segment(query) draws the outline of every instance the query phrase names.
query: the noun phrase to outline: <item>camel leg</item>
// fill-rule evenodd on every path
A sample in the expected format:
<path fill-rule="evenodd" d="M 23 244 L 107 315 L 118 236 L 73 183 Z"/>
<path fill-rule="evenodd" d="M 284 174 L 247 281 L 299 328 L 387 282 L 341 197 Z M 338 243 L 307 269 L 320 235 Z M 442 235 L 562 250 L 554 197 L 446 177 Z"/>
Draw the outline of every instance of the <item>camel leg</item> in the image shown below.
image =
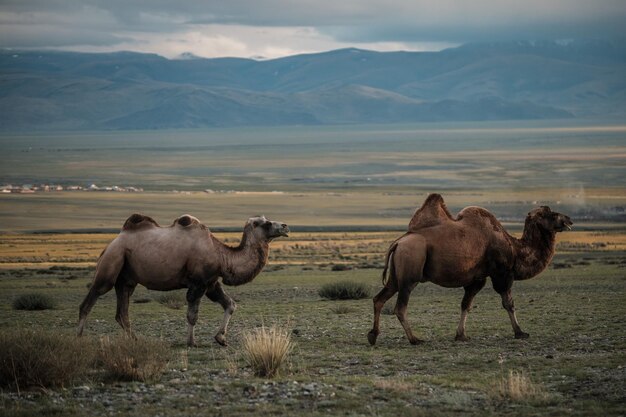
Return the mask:
<path fill-rule="evenodd" d="M 82 336 L 87 316 L 89 314 L 99 297 L 105 294 L 113 288 L 113 283 L 108 282 L 104 282 L 100 283 L 94 282 L 91 287 L 87 295 L 81 304 L 79 308 L 79 322 L 77 328 L 77 336 Z"/>
<path fill-rule="evenodd" d="M 427 248 L 425 239 L 421 238 L 421 240 L 415 244 L 409 245 L 404 245 L 401 241 L 398 245 L 394 254 L 393 263 L 396 285 L 398 289 L 398 296 L 394 311 L 406 333 L 408 339 L 411 344 L 415 345 L 424 342 L 413 334 L 407 319 L 407 308 L 410 294 L 417 284 L 423 280 L 424 272 L 424 268 L 427 256 Z"/>
<path fill-rule="evenodd" d="M 388 282 L 386 286 L 373 298 L 374 310 L 374 321 L 372 330 L 368 334 L 368 340 L 371 345 L 374 345 L 378 336 L 380 332 L 379 326 L 380 318 L 381 311 L 384 305 L 397 291 L 395 284 L 391 284 Z"/>
<path fill-rule="evenodd" d="M 525 339 L 529 337 L 529 334 L 522 331 L 516 317 L 514 303 L 511 293 L 511 288 L 505 291 L 500 293 L 502 300 L 502 304 L 503 308 L 507 311 L 515 334 L 515 339 Z"/>
<path fill-rule="evenodd" d="M 224 315 L 222 324 L 215 337 L 217 343 L 223 346 L 227 346 L 226 337 L 227 329 L 230 319 L 236 308 L 236 304 L 232 299 L 232 298 L 225 293 L 219 281 L 215 286 L 206 292 L 206 296 L 212 301 L 220 304 L 224 310 Z"/>
<path fill-rule="evenodd" d="M 396 304 L 395 309 L 395 313 L 404 329 L 408 339 L 411 344 L 415 345 L 423 342 L 424 341 L 419 339 L 413 334 L 407 319 L 407 309 L 410 293 L 413 289 L 415 287 L 416 283 L 409 286 L 406 286 L 399 290 Z"/>
<path fill-rule="evenodd" d="M 136 284 L 131 284 L 120 277 L 117 281 L 115 285 L 117 300 L 116 320 L 122 328 L 129 336 L 133 336 L 129 316 L 129 301 L 130 297 L 135 290 Z"/>
<path fill-rule="evenodd" d="M 198 316 L 199 307 L 202 296 L 206 290 L 206 287 L 194 286 L 189 286 L 186 296 L 188 307 L 187 315 L 188 327 L 188 331 L 187 344 L 190 348 L 196 346 L 194 334 L 194 327 L 197 322 Z"/>
<path fill-rule="evenodd" d="M 465 287 L 465 293 L 461 303 L 461 316 L 459 324 L 456 333 L 455 340 L 460 341 L 465 341 L 469 340 L 465 333 L 465 325 L 468 314 L 471 309 L 473 300 L 475 296 L 484 286 L 486 282 L 486 279 L 481 279 Z"/>
<path fill-rule="evenodd" d="M 103 295 L 112 289 L 116 282 L 119 274 L 123 266 L 124 260 L 123 252 L 117 251 L 108 247 L 103 253 L 98 263 L 94 279 L 88 293 L 79 308 L 79 322 L 77 328 L 77 335 L 80 336 L 82 335 L 87 317 L 99 297 Z"/>

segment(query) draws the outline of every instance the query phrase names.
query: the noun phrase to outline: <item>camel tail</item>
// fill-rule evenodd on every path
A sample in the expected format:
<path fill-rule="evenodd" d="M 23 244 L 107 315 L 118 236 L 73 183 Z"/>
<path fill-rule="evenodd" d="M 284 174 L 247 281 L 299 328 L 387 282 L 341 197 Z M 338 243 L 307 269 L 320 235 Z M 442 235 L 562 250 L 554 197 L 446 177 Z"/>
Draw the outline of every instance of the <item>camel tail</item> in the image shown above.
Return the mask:
<path fill-rule="evenodd" d="M 386 285 L 389 279 L 395 280 L 395 269 L 393 265 L 393 254 L 394 254 L 398 244 L 396 240 L 390 246 L 387 252 L 385 262 L 384 268 L 382 274 L 382 281 L 383 285 Z M 387 272 L 389 269 L 389 276 L 387 276 Z"/>

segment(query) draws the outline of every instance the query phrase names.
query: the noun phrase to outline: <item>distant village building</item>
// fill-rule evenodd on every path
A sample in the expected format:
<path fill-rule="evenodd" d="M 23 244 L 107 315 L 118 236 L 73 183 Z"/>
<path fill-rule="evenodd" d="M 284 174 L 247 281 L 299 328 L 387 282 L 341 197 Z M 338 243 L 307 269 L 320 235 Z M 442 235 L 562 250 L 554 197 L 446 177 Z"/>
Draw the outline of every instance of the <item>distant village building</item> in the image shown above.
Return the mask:
<path fill-rule="evenodd" d="M 11 193 L 19 193 L 19 194 L 40 192 L 71 191 L 98 191 L 121 192 L 144 192 L 143 188 L 128 186 L 130 187 L 116 186 L 110 186 L 100 187 L 93 183 L 86 187 L 75 185 L 66 186 L 50 184 L 41 184 L 37 185 L 29 184 L 25 184 L 21 186 L 14 186 L 10 184 L 0 186 L 0 193 L 6 194 Z"/>

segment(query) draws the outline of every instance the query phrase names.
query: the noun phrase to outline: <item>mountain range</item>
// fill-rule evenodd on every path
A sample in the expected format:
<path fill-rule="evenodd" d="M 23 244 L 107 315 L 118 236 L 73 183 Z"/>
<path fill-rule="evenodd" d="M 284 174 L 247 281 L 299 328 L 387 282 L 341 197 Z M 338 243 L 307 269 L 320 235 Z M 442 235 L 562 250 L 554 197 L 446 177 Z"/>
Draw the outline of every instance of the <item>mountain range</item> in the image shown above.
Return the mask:
<path fill-rule="evenodd" d="M 103 53 L 83 53 L 52 51 L 0 50 L 0 128 L 4 131 L 142 129 L 333 124 L 577 118 L 623 118 L 626 114 L 626 41 L 532 41 L 470 44 L 437 52 L 377 52 L 350 48 L 321 53 L 298 55 L 269 60 L 230 58 L 204 59 L 187 53 L 180 59 L 167 59 L 158 55 L 129 52 Z"/>

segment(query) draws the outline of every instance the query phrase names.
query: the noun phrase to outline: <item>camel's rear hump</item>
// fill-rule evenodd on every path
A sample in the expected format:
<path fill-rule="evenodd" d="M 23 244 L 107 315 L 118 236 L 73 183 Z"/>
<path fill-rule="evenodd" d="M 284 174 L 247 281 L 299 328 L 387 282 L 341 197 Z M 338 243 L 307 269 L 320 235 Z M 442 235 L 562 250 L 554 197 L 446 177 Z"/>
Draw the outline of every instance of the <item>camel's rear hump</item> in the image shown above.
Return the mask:
<path fill-rule="evenodd" d="M 209 229 L 204 225 L 195 217 L 188 214 L 185 214 L 175 219 L 173 225 L 178 225 L 184 228 L 194 228 Z"/>

